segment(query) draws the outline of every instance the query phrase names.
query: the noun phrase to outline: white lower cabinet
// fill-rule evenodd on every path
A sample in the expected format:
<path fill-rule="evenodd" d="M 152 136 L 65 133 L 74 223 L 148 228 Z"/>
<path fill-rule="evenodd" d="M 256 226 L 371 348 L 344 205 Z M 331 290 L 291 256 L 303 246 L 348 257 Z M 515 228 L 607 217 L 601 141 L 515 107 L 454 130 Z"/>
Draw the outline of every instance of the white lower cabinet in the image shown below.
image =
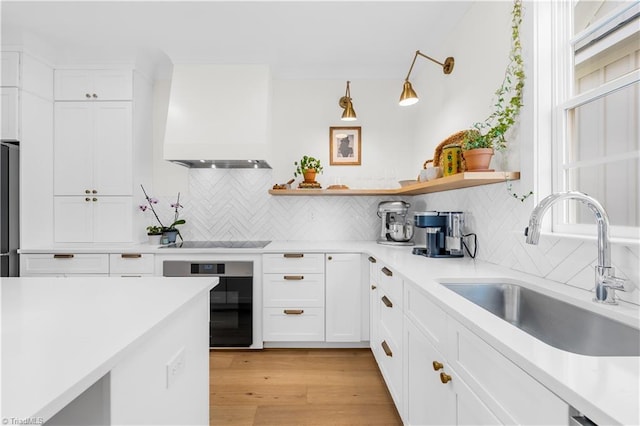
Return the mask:
<path fill-rule="evenodd" d="M 68 253 L 44 254 L 25 254 L 21 255 L 21 276 L 41 276 L 94 275 L 108 275 L 109 271 L 109 254 L 83 254 Z"/>
<path fill-rule="evenodd" d="M 377 345 L 379 332 L 379 315 L 380 307 L 378 302 L 379 298 L 378 293 L 379 283 L 378 272 L 379 272 L 377 259 L 371 256 L 368 257 L 369 267 L 369 281 L 368 285 L 369 297 L 369 333 L 370 347 L 376 359 L 380 357 L 381 348 Z"/>
<path fill-rule="evenodd" d="M 57 196 L 54 199 L 54 242 L 59 243 L 115 242 L 130 242 L 132 234 L 132 216 L 133 212 L 132 197 Z"/>
<path fill-rule="evenodd" d="M 405 282 L 404 291 L 405 304 L 404 308 L 403 349 L 404 405 L 398 406 L 405 423 L 416 425 L 472 424 L 477 425 L 510 424 L 532 425 L 547 424 L 567 424 L 569 416 L 569 406 L 534 379 L 471 331 L 449 316 L 412 283 Z M 395 384 L 387 382 L 390 390 Z"/>
<path fill-rule="evenodd" d="M 325 317 L 325 334 L 327 342 L 357 342 L 361 340 L 362 330 L 361 312 L 362 290 L 361 263 L 361 255 L 357 253 L 333 253 L 325 255 L 325 292 L 326 296 Z"/>
<path fill-rule="evenodd" d="M 154 276 L 154 254 L 134 253 L 120 253 L 118 254 L 109 254 L 109 270 L 110 276 L 129 277 L 139 277 Z"/>

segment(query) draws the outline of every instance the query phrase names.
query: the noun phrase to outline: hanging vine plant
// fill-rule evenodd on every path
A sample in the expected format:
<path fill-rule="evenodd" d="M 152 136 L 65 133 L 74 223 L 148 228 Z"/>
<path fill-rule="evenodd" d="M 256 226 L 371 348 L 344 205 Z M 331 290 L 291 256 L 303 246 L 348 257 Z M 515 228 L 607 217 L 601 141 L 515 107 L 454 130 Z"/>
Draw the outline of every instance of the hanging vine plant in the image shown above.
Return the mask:
<path fill-rule="evenodd" d="M 520 28 L 522 21 L 522 0 L 514 0 L 511 16 L 511 47 L 509 55 L 509 60 L 501 86 L 495 91 L 496 99 L 493 112 L 484 121 L 475 123 L 466 133 L 462 145 L 463 150 L 468 150 L 480 148 L 493 148 L 499 151 L 505 150 L 507 145 L 505 134 L 516 122 L 519 116 L 522 105 L 522 97 L 525 79 L 524 64 L 522 57 L 522 49 L 520 37 Z"/>

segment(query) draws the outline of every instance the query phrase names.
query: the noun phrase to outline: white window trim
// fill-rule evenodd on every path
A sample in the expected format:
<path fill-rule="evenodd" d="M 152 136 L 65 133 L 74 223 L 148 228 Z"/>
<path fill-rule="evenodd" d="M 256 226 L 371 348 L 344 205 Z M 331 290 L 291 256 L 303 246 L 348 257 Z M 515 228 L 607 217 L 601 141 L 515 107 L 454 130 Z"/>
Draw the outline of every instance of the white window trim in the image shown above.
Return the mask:
<path fill-rule="evenodd" d="M 573 34 L 571 14 L 574 3 L 571 1 L 561 2 L 543 2 L 535 4 L 535 40 L 549 32 L 549 22 L 552 28 L 550 44 L 546 46 L 544 41 L 537 43 L 534 47 L 536 62 L 544 64 L 537 66 L 534 83 L 538 93 L 545 90 L 544 65 L 548 63 L 547 75 L 551 75 L 551 102 L 546 102 L 537 94 L 535 125 L 543 128 L 549 124 L 551 128 L 551 140 L 545 140 L 542 133 L 536 135 L 537 146 L 534 165 L 538 175 L 536 182 L 537 202 L 550 193 L 564 191 L 566 187 L 564 168 L 565 142 L 568 133 L 567 124 L 567 111 L 592 100 L 635 83 L 640 80 L 640 69 L 610 82 L 602 86 L 569 99 L 569 95 L 573 93 L 572 58 L 574 44 L 579 42 L 608 26 L 613 19 L 639 6 L 635 2 L 618 9 L 573 38 L 568 35 Z M 555 205 L 552 210 L 552 221 L 543 227 L 543 232 L 557 237 L 565 237 L 595 240 L 596 225 L 567 224 L 562 220 L 565 213 L 562 205 Z M 640 245 L 640 227 L 630 227 L 612 226 L 612 242 L 628 245 Z M 547 172 L 545 163 L 550 160 L 551 173 Z M 550 11 L 545 5 L 551 4 Z"/>

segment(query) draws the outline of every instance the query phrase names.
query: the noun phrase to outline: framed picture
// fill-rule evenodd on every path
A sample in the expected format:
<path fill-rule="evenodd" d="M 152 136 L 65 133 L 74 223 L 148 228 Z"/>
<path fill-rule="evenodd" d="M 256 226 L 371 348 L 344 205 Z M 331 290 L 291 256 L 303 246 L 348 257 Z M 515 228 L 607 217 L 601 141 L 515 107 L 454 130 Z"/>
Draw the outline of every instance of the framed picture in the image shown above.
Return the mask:
<path fill-rule="evenodd" d="M 330 127 L 330 165 L 361 165 L 361 127 Z"/>

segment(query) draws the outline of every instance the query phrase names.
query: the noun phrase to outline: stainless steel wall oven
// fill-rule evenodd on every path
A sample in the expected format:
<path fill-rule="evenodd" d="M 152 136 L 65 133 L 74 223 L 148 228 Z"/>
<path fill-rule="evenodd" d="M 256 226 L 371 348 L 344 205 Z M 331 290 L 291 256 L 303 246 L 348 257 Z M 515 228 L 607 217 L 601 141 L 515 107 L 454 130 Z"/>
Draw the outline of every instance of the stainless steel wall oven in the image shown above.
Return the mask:
<path fill-rule="evenodd" d="M 219 277 L 220 282 L 210 293 L 210 347 L 250 347 L 253 341 L 253 262 L 249 261 L 188 261 L 166 260 L 163 263 L 163 276 L 172 277 Z"/>

